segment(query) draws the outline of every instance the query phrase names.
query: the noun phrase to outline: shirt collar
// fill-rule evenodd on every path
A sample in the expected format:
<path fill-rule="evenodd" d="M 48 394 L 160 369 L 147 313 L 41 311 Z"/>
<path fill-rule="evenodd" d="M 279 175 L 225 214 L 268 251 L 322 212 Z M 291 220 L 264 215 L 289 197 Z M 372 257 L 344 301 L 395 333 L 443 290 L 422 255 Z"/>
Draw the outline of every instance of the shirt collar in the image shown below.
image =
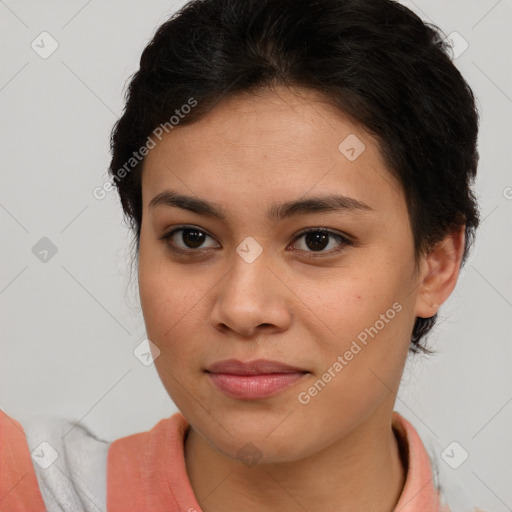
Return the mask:
<path fill-rule="evenodd" d="M 150 431 L 131 435 L 114 441 L 109 448 L 108 460 L 107 497 L 107 509 L 111 512 L 138 512 L 142 510 L 152 510 L 152 512 L 201 512 L 193 491 L 186 470 L 184 451 L 184 443 L 190 425 L 182 413 L 178 412 L 168 418 L 160 420 Z M 396 506 L 393 512 L 439 512 L 440 508 L 438 492 L 435 487 L 429 457 L 423 444 L 413 425 L 394 410 L 392 417 L 392 425 L 406 465 L 406 475 L 405 484 Z"/>
<path fill-rule="evenodd" d="M 423 512 L 439 512 L 440 508 L 439 494 L 435 486 L 432 472 L 430 459 L 422 441 L 412 424 L 398 413 L 394 410 L 392 418 L 392 425 L 397 437 L 400 446 L 405 456 L 406 466 L 406 479 L 405 484 L 396 506 L 393 512 L 416 512 L 420 510 Z"/>

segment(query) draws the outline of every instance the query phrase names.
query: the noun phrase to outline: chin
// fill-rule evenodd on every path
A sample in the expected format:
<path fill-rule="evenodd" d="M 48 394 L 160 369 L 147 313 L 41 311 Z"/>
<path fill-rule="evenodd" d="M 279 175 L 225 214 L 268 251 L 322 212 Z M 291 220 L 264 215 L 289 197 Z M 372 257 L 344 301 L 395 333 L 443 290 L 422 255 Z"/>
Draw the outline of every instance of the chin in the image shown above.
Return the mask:
<path fill-rule="evenodd" d="M 197 428 L 211 445 L 226 456 L 234 460 L 239 460 L 249 467 L 258 464 L 271 464 L 292 462 L 315 452 L 314 439 L 309 437 L 308 442 L 313 444 L 309 447 L 305 444 L 305 440 L 298 428 L 291 422 L 286 429 L 282 421 L 283 415 L 271 421 L 263 421 L 263 414 L 259 412 L 259 421 L 255 421 L 249 417 L 242 420 L 239 415 L 236 421 L 232 421 L 220 416 L 216 418 L 220 425 L 230 425 L 225 430 L 215 422 L 211 422 L 204 428 L 197 424 Z"/>

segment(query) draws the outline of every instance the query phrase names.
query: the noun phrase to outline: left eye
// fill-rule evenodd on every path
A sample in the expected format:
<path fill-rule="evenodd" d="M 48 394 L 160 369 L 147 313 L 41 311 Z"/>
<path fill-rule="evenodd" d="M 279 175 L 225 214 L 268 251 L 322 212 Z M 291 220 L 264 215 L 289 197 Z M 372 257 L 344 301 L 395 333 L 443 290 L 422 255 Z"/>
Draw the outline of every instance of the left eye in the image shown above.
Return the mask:
<path fill-rule="evenodd" d="M 299 248 L 299 250 L 304 250 L 307 252 L 313 252 L 332 253 L 337 252 L 342 249 L 346 245 L 351 245 L 350 241 L 342 235 L 326 229 L 313 229 L 301 233 L 295 240 L 304 239 L 302 244 L 305 249 Z M 338 246 L 338 249 L 330 250 L 323 250 L 329 247 L 330 244 L 330 248 Z M 333 238 L 337 239 L 338 243 L 331 244 Z M 294 242 L 295 245 L 298 242 Z"/>

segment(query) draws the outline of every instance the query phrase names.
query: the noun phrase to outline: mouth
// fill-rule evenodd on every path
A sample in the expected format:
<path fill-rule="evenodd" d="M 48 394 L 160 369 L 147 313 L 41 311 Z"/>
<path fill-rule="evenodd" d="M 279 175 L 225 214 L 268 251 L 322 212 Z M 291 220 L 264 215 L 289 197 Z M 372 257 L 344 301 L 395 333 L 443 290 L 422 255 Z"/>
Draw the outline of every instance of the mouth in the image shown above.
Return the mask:
<path fill-rule="evenodd" d="M 247 362 L 231 359 L 214 363 L 205 370 L 214 386 L 230 398 L 252 400 L 267 398 L 276 394 L 290 387 L 310 372 L 304 369 L 288 365 L 280 362 L 267 360 L 258 360 Z"/>

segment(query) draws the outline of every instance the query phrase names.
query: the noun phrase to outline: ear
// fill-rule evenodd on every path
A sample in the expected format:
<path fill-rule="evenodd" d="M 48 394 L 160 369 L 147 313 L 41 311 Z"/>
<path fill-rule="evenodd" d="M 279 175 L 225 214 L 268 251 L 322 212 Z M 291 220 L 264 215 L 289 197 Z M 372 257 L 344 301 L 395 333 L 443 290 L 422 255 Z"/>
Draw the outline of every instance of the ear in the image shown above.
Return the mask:
<path fill-rule="evenodd" d="M 430 318 L 436 314 L 441 304 L 446 301 L 454 289 L 458 279 L 465 241 L 465 225 L 460 228 L 452 232 L 430 250 L 423 258 L 421 265 L 419 288 L 416 301 L 415 312 L 417 317 Z"/>

